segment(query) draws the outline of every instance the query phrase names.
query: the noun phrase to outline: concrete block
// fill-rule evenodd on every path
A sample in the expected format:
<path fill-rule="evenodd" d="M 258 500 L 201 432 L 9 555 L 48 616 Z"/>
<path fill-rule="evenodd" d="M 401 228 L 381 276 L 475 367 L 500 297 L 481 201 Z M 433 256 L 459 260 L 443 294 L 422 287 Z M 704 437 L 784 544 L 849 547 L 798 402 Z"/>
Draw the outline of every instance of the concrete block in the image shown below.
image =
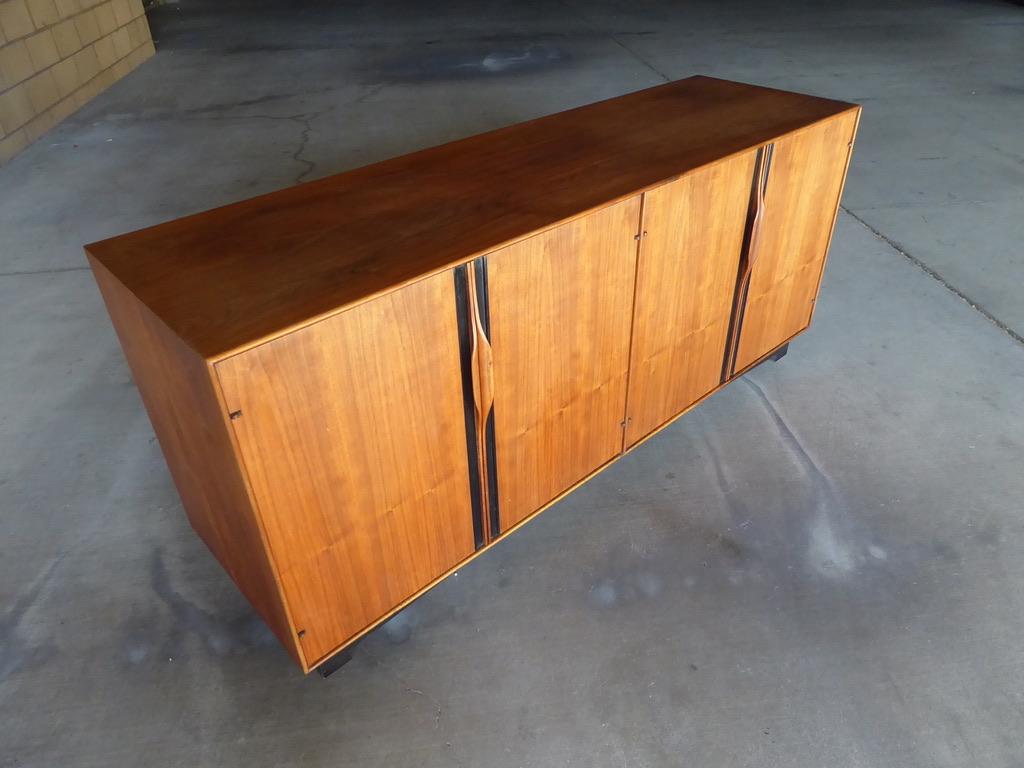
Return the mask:
<path fill-rule="evenodd" d="M 48 70 L 39 73 L 27 81 L 24 85 L 27 89 L 30 102 L 35 113 L 39 115 L 59 100 L 59 93 L 52 72 Z"/>
<path fill-rule="evenodd" d="M 0 25 L 7 40 L 15 40 L 27 36 L 35 31 L 35 26 L 24 0 L 1 0 L 0 5 Z"/>
<path fill-rule="evenodd" d="M 80 81 L 84 83 L 92 79 L 98 73 L 100 69 L 96 53 L 91 45 L 74 55 L 73 59 L 79 72 Z"/>
<path fill-rule="evenodd" d="M 25 43 L 35 72 L 39 72 L 51 66 L 61 59 L 51 30 L 47 29 L 26 38 Z"/>
<path fill-rule="evenodd" d="M 112 3 L 108 2 L 96 7 L 95 12 L 101 36 L 110 35 L 118 26 L 115 16 Z"/>
<path fill-rule="evenodd" d="M 134 19 L 128 26 L 129 35 L 133 49 L 151 39 L 150 31 L 145 16 L 141 16 Z"/>
<path fill-rule="evenodd" d="M 53 126 L 55 121 L 53 116 L 48 109 L 41 114 L 37 116 L 25 126 L 23 130 L 26 134 L 29 141 L 35 141 L 45 133 Z"/>
<path fill-rule="evenodd" d="M 98 92 L 104 90 L 114 83 L 116 80 L 112 69 L 108 68 L 100 72 L 95 79 L 98 84 Z"/>
<path fill-rule="evenodd" d="M 83 47 L 73 20 L 68 19 L 52 27 L 51 31 L 59 54 L 61 58 L 67 58 L 79 50 Z"/>
<path fill-rule="evenodd" d="M 75 25 L 83 45 L 88 45 L 92 43 L 100 37 L 99 25 L 94 10 L 81 13 L 74 18 Z"/>
<path fill-rule="evenodd" d="M 120 80 L 132 70 L 132 66 L 127 56 L 118 60 L 111 69 L 116 80 Z"/>
<path fill-rule="evenodd" d="M 32 65 L 27 46 L 24 41 L 16 41 L 0 48 L 0 90 L 5 90 L 12 87 L 16 84 L 25 80 L 35 72 Z"/>
<path fill-rule="evenodd" d="M 12 134 L 19 128 L 26 124 L 34 116 L 34 111 L 28 95 L 27 84 L 23 83 L 0 94 L 0 128 L 5 136 Z"/>
<path fill-rule="evenodd" d="M 129 36 L 128 31 L 125 27 L 121 27 L 110 36 L 114 46 L 117 60 L 120 60 L 130 53 L 132 48 Z"/>
<path fill-rule="evenodd" d="M 80 88 L 73 93 L 71 97 L 76 104 L 76 108 L 80 108 L 86 104 L 95 96 L 98 91 L 95 87 L 95 80 L 83 84 Z"/>
<path fill-rule="evenodd" d="M 52 107 L 51 110 L 55 123 L 58 123 L 62 121 L 77 109 L 77 107 L 71 98 L 64 98 Z"/>
<path fill-rule="evenodd" d="M 54 0 L 27 0 L 28 9 L 37 29 L 41 29 L 52 25 L 60 21 L 61 17 L 55 4 Z"/>
<path fill-rule="evenodd" d="M 100 70 L 103 70 L 111 66 L 117 59 L 113 42 L 110 37 L 103 37 L 95 42 L 93 46 L 96 54 Z"/>
<path fill-rule="evenodd" d="M 80 86 L 81 82 L 78 70 L 73 59 L 68 58 L 55 65 L 52 69 L 53 76 L 55 81 L 60 98 L 64 99 L 75 91 Z"/>
<path fill-rule="evenodd" d="M 0 138 L 0 164 L 5 163 L 28 145 L 29 140 L 23 130 L 19 130 L 6 137 Z"/>
<path fill-rule="evenodd" d="M 122 27 L 134 18 L 129 0 L 113 0 L 112 5 L 113 10 L 118 26 Z"/>

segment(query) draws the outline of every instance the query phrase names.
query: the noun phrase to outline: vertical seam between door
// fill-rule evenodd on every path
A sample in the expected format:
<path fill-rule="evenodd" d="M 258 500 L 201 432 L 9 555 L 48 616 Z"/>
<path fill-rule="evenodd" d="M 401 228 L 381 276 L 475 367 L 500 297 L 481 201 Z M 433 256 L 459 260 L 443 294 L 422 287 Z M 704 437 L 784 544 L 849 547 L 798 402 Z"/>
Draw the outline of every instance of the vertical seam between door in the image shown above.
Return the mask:
<path fill-rule="evenodd" d="M 453 271 L 455 307 L 459 342 L 460 364 L 463 392 L 463 403 L 467 448 L 467 458 L 475 550 L 479 549 L 486 544 L 487 539 L 484 524 L 482 479 L 480 473 L 479 451 L 473 385 L 471 333 L 471 319 L 469 306 L 468 265 L 457 266 Z"/>
<path fill-rule="evenodd" d="M 631 307 L 629 341 L 626 365 L 627 366 L 626 389 L 624 403 L 623 417 L 621 423 L 621 440 L 619 456 L 625 452 L 628 427 L 630 420 L 629 412 L 630 408 L 630 395 L 631 385 L 634 373 L 633 358 L 633 351 L 640 265 L 640 260 L 644 238 L 644 217 L 647 192 L 640 194 L 640 200 L 637 225 L 634 236 L 636 244 L 635 253 L 633 295 Z"/>
<path fill-rule="evenodd" d="M 746 306 L 753 269 L 754 253 L 760 221 L 764 208 L 764 197 L 766 193 L 771 156 L 774 148 L 774 141 L 758 147 L 752 177 L 743 241 L 741 247 L 734 298 L 720 383 L 725 383 L 734 375 Z"/>

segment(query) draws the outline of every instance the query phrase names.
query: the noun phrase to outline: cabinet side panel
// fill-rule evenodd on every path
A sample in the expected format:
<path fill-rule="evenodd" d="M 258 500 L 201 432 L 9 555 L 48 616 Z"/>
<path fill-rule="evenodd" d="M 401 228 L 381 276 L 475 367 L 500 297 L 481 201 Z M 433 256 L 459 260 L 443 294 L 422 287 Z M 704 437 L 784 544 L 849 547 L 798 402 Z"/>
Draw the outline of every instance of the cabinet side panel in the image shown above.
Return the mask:
<path fill-rule="evenodd" d="M 756 149 L 644 193 L 643 236 L 638 267 L 625 447 L 630 446 L 719 385 L 734 297 Z"/>
<path fill-rule="evenodd" d="M 859 112 L 852 110 L 777 140 L 772 150 L 757 248 L 751 253 L 752 267 L 746 306 L 743 313 L 735 370 L 741 370 L 806 327 L 809 323 L 832 231 Z"/>
<path fill-rule="evenodd" d="M 191 525 L 299 665 L 305 667 L 290 624 L 262 537 L 254 509 L 219 398 L 211 365 L 187 347 L 98 262 L 90 257 L 92 269 Z"/>
<path fill-rule="evenodd" d="M 473 553 L 475 546 L 454 279 L 450 271 L 427 279 L 215 364 L 228 406 L 241 414 L 231 424 L 238 440 L 293 621 L 312 666 Z"/>

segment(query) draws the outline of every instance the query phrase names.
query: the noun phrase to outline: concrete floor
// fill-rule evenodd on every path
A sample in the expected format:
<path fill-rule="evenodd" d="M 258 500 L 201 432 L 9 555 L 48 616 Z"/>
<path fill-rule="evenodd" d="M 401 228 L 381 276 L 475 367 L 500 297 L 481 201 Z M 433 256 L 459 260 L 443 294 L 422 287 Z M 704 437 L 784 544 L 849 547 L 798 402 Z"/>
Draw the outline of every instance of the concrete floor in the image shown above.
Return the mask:
<path fill-rule="evenodd" d="M 4 766 L 854 766 L 1023 766 L 1024 757 L 1024 303 L 1019 299 L 1024 273 L 1024 7 L 1000 2 L 863 2 L 823 12 L 816 3 L 680 6 L 667 2 L 368 3 L 360 7 L 201 6 L 186 0 L 152 14 L 158 56 L 0 171 L 0 763 Z M 189 528 L 79 247 L 85 242 L 393 155 L 698 72 L 859 101 L 866 107 L 815 326 L 782 363 L 766 365 L 720 394 L 422 599 L 364 642 L 349 665 L 327 681 L 300 676 Z"/>

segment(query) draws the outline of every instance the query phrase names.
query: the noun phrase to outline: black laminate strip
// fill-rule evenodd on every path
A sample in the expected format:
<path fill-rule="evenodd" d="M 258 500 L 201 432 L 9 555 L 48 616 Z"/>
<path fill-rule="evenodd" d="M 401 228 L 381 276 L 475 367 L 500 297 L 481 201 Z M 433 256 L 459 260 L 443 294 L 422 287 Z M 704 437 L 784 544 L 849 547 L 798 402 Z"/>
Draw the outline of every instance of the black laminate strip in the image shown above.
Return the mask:
<path fill-rule="evenodd" d="M 485 544 L 482 492 L 478 455 L 476 417 L 476 411 L 473 392 L 471 319 L 469 301 L 468 267 L 464 265 L 455 268 L 454 275 L 457 324 L 460 355 L 467 448 L 468 467 L 473 527 L 475 546 L 477 550 Z"/>
<path fill-rule="evenodd" d="M 762 200 L 766 197 L 768 186 L 769 175 L 770 175 L 774 149 L 774 143 L 769 143 L 764 148 L 764 157 L 763 162 L 765 167 L 763 177 Z"/>
<path fill-rule="evenodd" d="M 490 531 L 492 539 L 500 534 L 500 519 L 498 493 L 496 451 L 494 420 L 494 411 L 493 406 L 486 421 L 485 435 L 488 475 L 487 479 L 488 485 L 488 510 L 490 522 Z"/>
<path fill-rule="evenodd" d="M 485 335 L 488 341 L 491 341 L 491 331 L 489 311 L 488 277 L 487 266 L 487 259 L 484 255 L 476 260 L 474 273 L 476 282 L 477 293 L 481 323 Z"/>
<path fill-rule="evenodd" d="M 731 347 L 731 354 L 727 368 L 723 375 L 723 383 L 734 374 L 736 361 L 738 354 L 743 318 L 749 293 L 749 278 L 738 288 L 737 306 L 735 314 L 736 327 L 735 334 L 735 342 Z"/>

